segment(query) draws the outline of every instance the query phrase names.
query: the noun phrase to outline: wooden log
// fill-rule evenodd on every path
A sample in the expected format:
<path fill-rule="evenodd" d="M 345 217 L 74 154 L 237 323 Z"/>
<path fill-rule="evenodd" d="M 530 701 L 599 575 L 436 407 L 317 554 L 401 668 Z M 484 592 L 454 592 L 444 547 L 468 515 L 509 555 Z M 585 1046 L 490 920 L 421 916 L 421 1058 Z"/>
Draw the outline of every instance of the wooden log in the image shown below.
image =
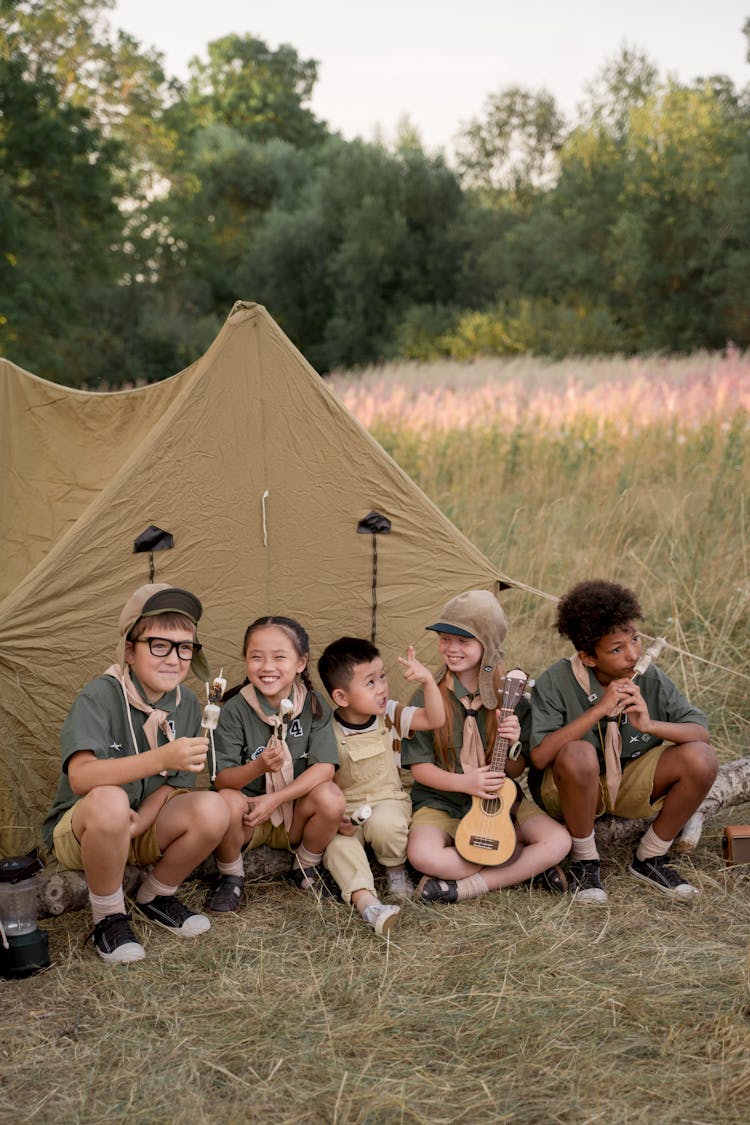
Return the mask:
<path fill-rule="evenodd" d="M 39 917 L 57 916 L 65 912 L 87 908 L 89 903 L 88 888 L 82 872 L 63 868 L 55 861 L 51 861 L 36 878 L 38 910 Z M 275 877 L 288 873 L 291 863 L 291 856 L 289 852 L 263 846 L 245 853 L 244 862 L 246 876 L 250 881 Z M 123 882 L 125 893 L 132 896 L 149 869 L 127 866 Z M 216 873 L 215 861 L 210 857 L 195 872 L 194 878 L 212 880 Z"/>
<path fill-rule="evenodd" d="M 690 819 L 683 830 L 675 846 L 677 851 L 684 852 L 693 851 L 697 845 L 701 835 L 705 819 L 715 815 L 722 809 L 736 806 L 750 801 L 750 757 L 745 757 L 721 765 L 713 785 L 700 807 Z"/>

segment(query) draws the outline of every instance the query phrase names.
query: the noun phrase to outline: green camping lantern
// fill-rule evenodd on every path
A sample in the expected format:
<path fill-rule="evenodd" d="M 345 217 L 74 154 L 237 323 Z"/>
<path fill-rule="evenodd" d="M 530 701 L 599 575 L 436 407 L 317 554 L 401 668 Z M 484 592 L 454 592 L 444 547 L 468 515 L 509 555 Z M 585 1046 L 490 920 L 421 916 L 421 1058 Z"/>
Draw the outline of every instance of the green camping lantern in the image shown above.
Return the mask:
<path fill-rule="evenodd" d="M 37 905 L 35 876 L 44 866 L 35 848 L 30 854 L 0 860 L 0 975 L 7 978 L 25 977 L 49 965 L 48 940 L 47 933 L 37 928 Z"/>

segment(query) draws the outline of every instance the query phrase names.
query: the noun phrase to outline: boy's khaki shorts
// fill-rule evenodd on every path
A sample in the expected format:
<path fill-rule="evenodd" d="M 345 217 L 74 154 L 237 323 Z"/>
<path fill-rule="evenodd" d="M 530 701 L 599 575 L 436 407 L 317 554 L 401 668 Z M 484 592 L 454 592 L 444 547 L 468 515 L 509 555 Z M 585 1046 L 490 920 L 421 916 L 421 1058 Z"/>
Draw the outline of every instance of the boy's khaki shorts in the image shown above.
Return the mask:
<path fill-rule="evenodd" d="M 599 775 L 599 794 L 596 811 L 596 818 L 606 813 L 623 818 L 638 819 L 652 816 L 660 810 L 664 801 L 664 796 L 652 803 L 650 798 L 653 790 L 655 772 L 661 755 L 669 746 L 662 745 L 625 764 L 614 808 L 610 801 L 605 775 Z M 563 814 L 552 766 L 544 770 L 540 795 L 540 800 L 545 810 L 556 819 L 562 822 Z"/>
<path fill-rule="evenodd" d="M 72 827 L 72 818 L 77 802 L 67 810 L 56 824 L 53 834 L 53 850 L 55 857 L 61 865 L 71 870 L 83 870 L 83 865 L 80 844 L 74 834 Z M 155 821 L 144 834 L 131 840 L 126 864 L 133 866 L 145 866 L 155 864 L 162 856 L 158 843 Z M 165 804 L 175 796 L 192 791 L 187 789 L 173 788 Z"/>
<path fill-rule="evenodd" d="M 453 839 L 462 818 L 452 817 L 448 812 L 428 806 L 423 806 L 414 812 L 410 825 L 410 829 L 420 826 L 429 826 L 439 828 L 446 832 Z M 517 824 L 522 824 L 534 816 L 539 815 L 544 811 L 524 797 L 521 801 L 514 815 Z"/>

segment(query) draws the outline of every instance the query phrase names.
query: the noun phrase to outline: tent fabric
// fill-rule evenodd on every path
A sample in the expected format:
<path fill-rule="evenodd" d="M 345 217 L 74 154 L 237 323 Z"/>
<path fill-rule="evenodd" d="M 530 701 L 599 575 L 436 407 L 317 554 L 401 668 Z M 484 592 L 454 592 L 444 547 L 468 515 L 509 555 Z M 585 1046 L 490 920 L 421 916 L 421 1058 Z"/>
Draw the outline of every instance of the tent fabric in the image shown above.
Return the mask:
<path fill-rule="evenodd" d="M 242 639 L 247 623 L 265 613 L 299 618 L 311 636 L 313 680 L 318 652 L 339 634 L 370 636 L 372 613 L 372 536 L 357 533 L 357 523 L 373 509 L 391 520 L 391 532 L 377 537 L 377 634 L 395 694 L 409 695 L 395 660 L 413 642 L 421 658 L 435 664 L 434 642 L 424 628 L 447 599 L 466 588 L 500 589 L 511 584 L 437 509 L 342 405 L 260 305 L 238 302 L 206 354 L 180 374 L 142 389 L 90 394 L 46 382 L 0 360 L 0 470 L 3 482 L 0 522 L 6 554 L 0 577 L 0 854 L 16 854 L 33 846 L 53 793 L 59 768 L 59 730 L 76 692 L 112 661 L 121 607 L 135 588 L 149 580 L 149 554 L 133 553 L 134 540 L 151 524 L 174 535 L 174 548 L 153 554 L 154 579 L 193 590 L 205 604 L 199 634 L 213 668 L 235 683 L 243 677 Z M 188 683 L 202 696 L 205 688 L 189 678 Z"/>

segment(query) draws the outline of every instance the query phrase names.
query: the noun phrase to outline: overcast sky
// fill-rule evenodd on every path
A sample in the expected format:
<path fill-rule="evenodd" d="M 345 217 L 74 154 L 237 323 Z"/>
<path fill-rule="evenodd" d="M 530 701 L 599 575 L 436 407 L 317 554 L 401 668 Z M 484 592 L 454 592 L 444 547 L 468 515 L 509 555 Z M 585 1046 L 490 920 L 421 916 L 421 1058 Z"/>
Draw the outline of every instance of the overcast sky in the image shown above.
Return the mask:
<path fill-rule="evenodd" d="M 188 61 L 195 55 L 206 57 L 205 44 L 228 33 L 251 34 L 274 46 L 290 43 L 302 57 L 319 61 L 319 78 L 311 107 L 317 115 L 345 136 L 371 138 L 377 128 L 392 139 L 400 118 L 406 114 L 429 148 L 447 147 L 465 122 L 481 114 L 486 97 L 510 84 L 549 89 L 567 115 L 572 114 L 585 86 L 623 44 L 644 50 L 665 77 L 668 73 L 685 82 L 714 73 L 726 73 L 740 88 L 750 82 L 743 25 L 750 12 L 750 0 L 473 0 L 256 0 L 117 0 L 111 21 L 164 54 L 170 76 L 186 77 Z"/>

